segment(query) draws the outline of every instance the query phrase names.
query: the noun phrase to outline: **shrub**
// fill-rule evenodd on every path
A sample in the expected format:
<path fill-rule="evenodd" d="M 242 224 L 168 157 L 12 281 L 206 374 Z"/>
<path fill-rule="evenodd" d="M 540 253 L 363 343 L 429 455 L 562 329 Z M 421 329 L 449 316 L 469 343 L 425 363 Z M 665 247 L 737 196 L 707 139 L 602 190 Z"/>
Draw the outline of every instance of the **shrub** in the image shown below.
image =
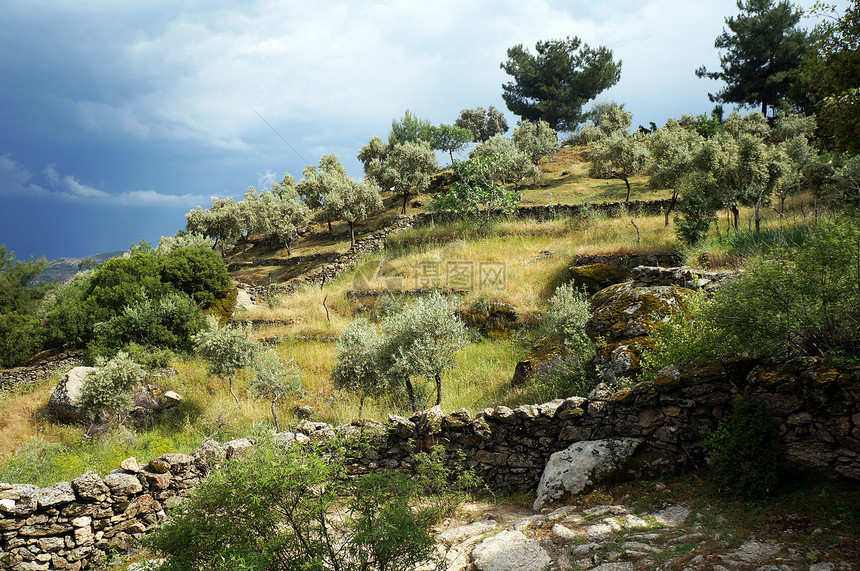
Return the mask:
<path fill-rule="evenodd" d="M 333 570 L 360 569 L 367 570 L 406 571 L 431 560 L 435 549 L 431 528 L 435 518 L 426 508 L 411 508 L 418 491 L 415 484 L 399 473 L 377 473 L 346 480 L 344 466 L 337 460 L 297 447 L 280 448 L 264 442 L 259 444 L 249 458 L 221 463 L 200 486 L 176 516 L 147 538 L 146 543 L 156 552 L 169 556 L 162 570 L 231 569 Z"/>
<path fill-rule="evenodd" d="M 159 269 L 161 281 L 190 296 L 197 304 L 205 306 L 214 303 L 218 294 L 231 286 L 231 281 L 222 257 L 211 248 L 203 248 L 186 247 L 173 250 L 159 260 Z"/>
<path fill-rule="evenodd" d="M 767 355 L 810 356 L 824 356 L 835 361 L 856 362 L 860 355 L 860 225 L 856 218 L 819 224 L 812 228 L 801 248 L 789 247 L 780 250 L 775 258 L 756 260 L 742 277 L 721 288 L 712 302 L 703 306 L 700 319 L 713 322 L 718 329 L 721 341 L 747 352 Z"/>
<path fill-rule="evenodd" d="M 585 333 L 585 326 L 590 316 L 590 307 L 587 293 L 583 290 L 577 289 L 574 284 L 568 283 L 558 287 L 548 302 L 548 309 L 543 318 L 543 325 L 551 334 L 564 341 L 566 350 L 585 359 L 593 351 L 590 341 Z"/>
<path fill-rule="evenodd" d="M 0 314 L 0 368 L 7 368 L 12 367 L 32 356 L 42 349 L 43 345 L 44 335 L 40 320 L 33 315 L 21 314 L 17 312 Z"/>
<path fill-rule="evenodd" d="M 771 415 L 759 402 L 749 398 L 744 398 L 736 402 L 732 418 L 721 421 L 715 431 L 708 434 L 705 439 L 705 446 L 708 451 L 711 464 L 707 476 L 715 488 L 730 495 L 751 498 L 758 497 L 774 492 L 785 471 L 783 448 L 779 439 L 778 429 Z"/>
<path fill-rule="evenodd" d="M 93 327 L 95 339 L 88 347 L 92 355 L 112 356 L 120 348 L 130 343 L 135 343 L 145 347 L 168 349 L 184 352 L 192 349 L 192 337 L 205 326 L 205 318 L 203 313 L 187 294 L 174 292 L 166 295 L 157 300 L 144 299 L 124 307 L 120 313 L 106 321 L 97 323 Z"/>
<path fill-rule="evenodd" d="M 86 376 L 81 391 L 79 406 L 82 411 L 89 416 L 94 417 L 103 412 L 111 414 L 121 420 L 123 415 L 131 405 L 131 398 L 133 389 L 139 382 L 143 374 L 143 369 L 124 352 L 120 352 L 110 361 L 99 360 L 96 364 L 97 368 Z"/>
<path fill-rule="evenodd" d="M 593 365 L 578 355 L 567 354 L 551 360 L 544 364 L 532 374 L 532 388 L 543 402 L 556 398 L 564 398 L 572 396 L 587 396 L 598 384 L 599 380 Z"/>

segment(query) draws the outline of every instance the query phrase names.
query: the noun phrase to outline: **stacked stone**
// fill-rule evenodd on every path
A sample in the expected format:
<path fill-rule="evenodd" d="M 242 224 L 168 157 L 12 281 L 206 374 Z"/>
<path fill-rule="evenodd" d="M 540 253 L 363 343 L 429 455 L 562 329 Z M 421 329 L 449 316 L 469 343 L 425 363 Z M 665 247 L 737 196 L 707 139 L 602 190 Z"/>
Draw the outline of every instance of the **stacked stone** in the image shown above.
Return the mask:
<path fill-rule="evenodd" d="M 84 360 L 83 354 L 79 352 L 71 352 L 62 354 L 32 366 L 17 367 L 12 369 L 0 370 L 0 392 L 8 391 L 18 387 L 34 385 L 44 380 L 57 369 L 70 368 L 81 364 Z"/>
<path fill-rule="evenodd" d="M 630 271 L 631 277 L 636 287 L 663 286 L 677 286 L 695 290 L 710 292 L 724 284 L 737 278 L 743 274 L 743 270 L 709 270 L 695 269 L 688 266 L 672 267 L 646 266 L 638 266 Z"/>
<path fill-rule="evenodd" d="M 814 359 L 773 364 L 749 357 L 719 360 L 698 360 L 664 369 L 653 383 L 640 383 L 604 399 L 572 397 L 538 405 L 525 405 L 512 409 L 501 405 L 473 415 L 465 409 L 443 416 L 438 406 L 407 418 L 392 416 L 375 446 L 352 461 L 353 472 L 360 473 L 383 467 L 410 471 L 415 467 L 414 454 L 441 445 L 445 450 L 449 468 L 459 466 L 461 452 L 467 467 L 473 468 L 493 490 L 534 491 L 550 456 L 576 442 L 618 438 L 643 438 L 643 442 L 620 478 L 635 478 L 677 473 L 705 465 L 704 435 L 731 412 L 732 403 L 745 394 L 760 400 L 775 418 L 787 447 L 788 459 L 796 469 L 860 480 L 860 368 L 842 370 L 829 367 Z M 307 438 L 316 441 L 315 430 L 342 433 L 344 429 L 309 422 L 302 429 Z"/>
<path fill-rule="evenodd" d="M 103 479 L 90 470 L 71 482 L 63 482 L 44 488 L 23 484 L 0 484 L 0 566 L 15 571 L 40 571 L 52 569 L 78 570 L 104 558 L 107 549 L 126 551 L 133 547 L 151 526 L 165 515 L 165 510 L 176 497 L 187 496 L 207 472 L 212 461 L 226 456 L 231 444 L 222 446 L 207 440 L 193 455 L 173 453 L 160 456 L 141 469 L 133 458 L 123 461 L 121 470 L 115 470 Z"/>
<path fill-rule="evenodd" d="M 391 416 L 386 424 L 367 421 L 336 428 L 324 423 L 302 421 L 295 432 L 280 434 L 283 443 L 335 442 L 337 454 L 345 455 L 354 474 L 383 469 L 415 471 L 417 454 L 442 446 L 447 467 L 470 466 L 491 490 L 534 491 L 551 455 L 575 443 L 620 438 L 642 439 L 631 460 L 613 476 L 620 478 L 650 477 L 687 470 L 704 464 L 703 436 L 731 412 L 732 403 L 743 395 L 759 400 L 775 418 L 791 464 L 796 470 L 860 480 L 860 367 L 838 369 L 813 358 L 774 363 L 751 357 L 716 360 L 698 359 L 662 370 L 653 383 L 641 383 L 610 396 L 590 398 L 574 397 L 512 409 L 501 405 L 474 415 L 464 409 L 444 416 L 438 406 L 408 418 Z M 182 496 L 187 495 L 217 460 L 242 458 L 254 445 L 244 438 L 222 445 L 207 440 L 192 454 L 164 454 L 141 468 L 131 458 L 103 480 L 90 471 L 73 481 L 44 488 L 19 484 L 0 484 L 0 566 L 17 571 L 83 568 L 99 558 L 110 545 L 124 552 Z M 361 444 L 355 448 L 345 447 L 346 436 L 357 437 Z"/>

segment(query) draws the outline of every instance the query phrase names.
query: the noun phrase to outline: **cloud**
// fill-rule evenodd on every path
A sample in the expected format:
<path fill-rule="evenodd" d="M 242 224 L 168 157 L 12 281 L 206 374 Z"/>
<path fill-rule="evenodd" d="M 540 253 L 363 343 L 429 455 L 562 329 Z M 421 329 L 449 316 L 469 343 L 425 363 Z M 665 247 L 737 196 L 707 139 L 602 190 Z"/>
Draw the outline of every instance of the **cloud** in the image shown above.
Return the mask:
<path fill-rule="evenodd" d="M 181 195 L 164 194 L 153 190 L 143 190 L 129 191 L 113 194 L 82 183 L 72 175 L 61 175 L 52 164 L 42 170 L 42 175 L 47 182 L 45 186 L 37 184 L 31 171 L 17 162 L 10 154 L 0 155 L 0 195 L 91 204 L 133 207 L 137 206 L 188 207 L 207 202 L 208 196 L 189 193 Z"/>

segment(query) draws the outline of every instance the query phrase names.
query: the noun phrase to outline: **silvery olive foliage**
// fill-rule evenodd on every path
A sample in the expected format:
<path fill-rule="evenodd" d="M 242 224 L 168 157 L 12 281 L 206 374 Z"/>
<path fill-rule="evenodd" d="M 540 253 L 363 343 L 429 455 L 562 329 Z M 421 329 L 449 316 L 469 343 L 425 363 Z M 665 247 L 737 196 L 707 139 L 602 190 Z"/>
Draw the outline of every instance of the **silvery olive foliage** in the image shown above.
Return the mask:
<path fill-rule="evenodd" d="M 232 377 L 239 370 L 252 364 L 255 356 L 260 351 L 261 345 L 251 336 L 251 326 L 244 327 L 240 325 L 221 325 L 216 317 L 210 315 L 207 319 L 207 328 L 202 330 L 193 337 L 195 351 L 207 362 L 210 372 L 215 375 L 228 378 L 229 389 L 238 406 L 239 402 L 232 388 Z"/>
<path fill-rule="evenodd" d="M 338 388 L 357 391 L 362 397 L 393 393 L 405 390 L 413 411 L 418 408 L 416 391 L 412 381 L 420 379 L 435 382 L 437 405 L 442 403 L 442 374 L 456 365 L 454 358 L 456 351 L 468 344 L 468 335 L 465 325 L 457 314 L 455 304 L 437 292 L 406 305 L 402 310 L 385 315 L 378 327 L 359 320 L 345 330 L 337 344 L 337 362 L 332 374 L 332 380 Z"/>
<path fill-rule="evenodd" d="M 82 386 L 79 404 L 81 411 L 90 416 L 95 416 L 100 413 L 105 412 L 119 417 L 130 408 L 132 392 L 143 376 L 143 370 L 137 363 L 132 360 L 126 352 L 120 351 L 111 360 L 98 359 L 96 363 L 96 369 L 88 373 Z"/>
<path fill-rule="evenodd" d="M 276 404 L 281 398 L 301 397 L 306 394 L 302 387 L 302 372 L 292 359 L 286 362 L 282 361 L 275 351 L 271 350 L 257 352 L 252 362 L 253 375 L 249 382 L 251 390 L 256 397 L 271 400 L 271 411 L 276 429 L 279 433 L 281 428 L 276 412 Z"/>

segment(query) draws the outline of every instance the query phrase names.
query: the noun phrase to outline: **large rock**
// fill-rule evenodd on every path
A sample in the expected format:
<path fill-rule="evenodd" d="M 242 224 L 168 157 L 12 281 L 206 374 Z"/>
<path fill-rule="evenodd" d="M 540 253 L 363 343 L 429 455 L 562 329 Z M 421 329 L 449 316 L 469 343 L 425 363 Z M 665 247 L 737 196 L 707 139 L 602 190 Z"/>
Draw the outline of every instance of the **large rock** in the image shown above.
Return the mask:
<path fill-rule="evenodd" d="M 595 356 L 595 365 L 605 381 L 614 384 L 623 379 L 635 379 L 641 371 L 641 360 L 644 350 L 653 348 L 654 344 L 651 335 L 660 325 L 668 321 L 675 315 L 687 311 L 685 299 L 692 294 L 692 290 L 675 286 L 660 286 L 638 287 L 632 282 L 625 282 L 601 290 L 592 297 L 592 314 L 586 325 L 586 333 L 593 340 L 603 340 Z"/>
<path fill-rule="evenodd" d="M 541 477 L 533 507 L 537 511 L 547 504 L 557 500 L 567 493 L 576 494 L 593 485 L 599 477 L 618 472 L 643 441 L 639 438 L 619 438 L 606 440 L 585 441 L 576 443 L 564 450 L 552 454 Z"/>
<path fill-rule="evenodd" d="M 564 347 L 563 342 L 559 340 L 550 333 L 539 338 L 530 349 L 516 365 L 512 380 L 512 387 L 522 386 L 527 385 L 534 373 L 552 361 L 561 357 L 564 351 Z"/>
<path fill-rule="evenodd" d="M 87 374 L 97 369 L 93 367 L 86 367 L 80 366 L 72 369 L 65 374 L 63 376 L 53 391 L 49 400 L 48 406 L 60 419 L 71 421 L 78 421 L 83 419 L 83 415 L 79 409 L 79 405 L 82 388 Z"/>
<path fill-rule="evenodd" d="M 692 294 L 692 290 L 675 286 L 636 287 L 631 281 L 607 287 L 592 296 L 592 314 L 586 325 L 586 333 L 593 339 L 603 338 L 606 342 L 648 335 L 661 324 L 666 322 L 675 314 L 686 311 L 685 298 Z"/>
<path fill-rule="evenodd" d="M 623 282 L 629 279 L 629 272 L 625 269 L 609 263 L 600 262 L 586 265 L 571 267 L 570 270 L 573 284 L 578 288 L 585 288 L 589 293 L 593 294 L 605 288 L 615 284 Z"/>
<path fill-rule="evenodd" d="M 476 546 L 472 553 L 473 565 L 477 571 L 543 571 L 551 565 L 552 561 L 546 551 L 534 540 L 529 538 L 519 531 L 504 531 L 485 540 Z"/>

